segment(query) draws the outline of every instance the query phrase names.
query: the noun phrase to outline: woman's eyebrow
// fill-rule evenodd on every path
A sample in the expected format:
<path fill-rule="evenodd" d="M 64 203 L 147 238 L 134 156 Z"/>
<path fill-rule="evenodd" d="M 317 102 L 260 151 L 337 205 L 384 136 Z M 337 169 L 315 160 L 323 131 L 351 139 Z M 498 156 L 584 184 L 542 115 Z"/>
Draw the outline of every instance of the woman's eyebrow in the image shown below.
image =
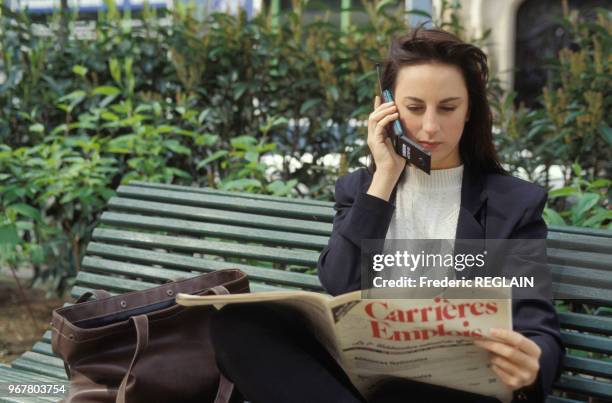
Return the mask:
<path fill-rule="evenodd" d="M 424 103 L 425 102 L 421 99 L 416 97 L 409 96 L 407 96 L 402 99 L 404 100 L 412 100 L 412 101 Z M 449 97 L 440 101 L 440 103 L 443 103 L 461 99 L 461 97 Z"/>

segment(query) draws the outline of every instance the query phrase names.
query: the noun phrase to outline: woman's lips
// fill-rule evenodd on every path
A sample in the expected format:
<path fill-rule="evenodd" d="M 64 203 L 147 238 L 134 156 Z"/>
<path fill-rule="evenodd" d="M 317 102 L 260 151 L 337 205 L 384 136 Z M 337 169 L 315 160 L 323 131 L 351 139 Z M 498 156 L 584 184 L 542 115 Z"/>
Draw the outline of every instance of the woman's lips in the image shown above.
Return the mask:
<path fill-rule="evenodd" d="M 439 142 L 435 142 L 419 141 L 418 143 L 426 150 L 431 151 L 437 148 L 441 143 Z"/>

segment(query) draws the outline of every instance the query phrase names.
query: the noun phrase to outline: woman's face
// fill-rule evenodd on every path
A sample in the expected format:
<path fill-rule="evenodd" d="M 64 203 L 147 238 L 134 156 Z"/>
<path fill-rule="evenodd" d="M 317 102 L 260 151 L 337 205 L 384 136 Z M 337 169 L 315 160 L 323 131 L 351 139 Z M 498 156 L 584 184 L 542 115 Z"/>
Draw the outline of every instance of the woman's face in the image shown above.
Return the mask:
<path fill-rule="evenodd" d="M 468 94 L 465 82 L 460 69 L 456 66 L 438 63 L 427 63 L 417 65 L 405 66 L 400 69 L 397 77 L 394 97 L 399 113 L 399 117 L 407 133 L 408 137 L 417 142 L 424 148 L 432 153 L 432 169 L 442 169 L 460 166 L 459 144 L 468 114 Z"/>

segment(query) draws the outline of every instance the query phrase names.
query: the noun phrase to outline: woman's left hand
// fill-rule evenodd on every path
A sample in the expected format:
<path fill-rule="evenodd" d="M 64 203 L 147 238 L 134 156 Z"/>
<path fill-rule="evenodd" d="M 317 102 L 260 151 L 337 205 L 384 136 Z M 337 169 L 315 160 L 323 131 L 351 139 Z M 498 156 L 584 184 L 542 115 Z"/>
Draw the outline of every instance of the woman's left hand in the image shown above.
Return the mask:
<path fill-rule="evenodd" d="M 492 369 L 501 381 L 513 391 L 523 387 L 532 385 L 538 377 L 540 367 L 539 362 L 539 358 L 541 354 L 541 349 L 536 343 L 519 333 L 511 330 L 491 328 L 491 336 L 499 340 L 481 339 L 477 339 L 474 341 L 476 345 L 489 351 L 492 353 L 491 359 Z"/>

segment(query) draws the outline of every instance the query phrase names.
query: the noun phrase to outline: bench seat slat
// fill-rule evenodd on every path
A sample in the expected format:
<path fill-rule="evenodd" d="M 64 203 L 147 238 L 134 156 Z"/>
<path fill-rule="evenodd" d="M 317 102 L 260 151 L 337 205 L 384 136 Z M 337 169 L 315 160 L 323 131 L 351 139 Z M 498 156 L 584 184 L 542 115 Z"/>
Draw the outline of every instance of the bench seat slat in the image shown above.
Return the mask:
<path fill-rule="evenodd" d="M 272 216 L 305 219 L 322 222 L 332 222 L 334 215 L 333 210 L 327 207 L 307 205 L 294 205 L 284 202 L 239 198 L 232 195 L 225 195 L 205 194 L 190 192 L 180 192 L 172 190 L 168 190 L 145 188 L 127 185 L 121 185 L 117 190 L 118 196 L 139 200 L 147 200 L 196 206 L 216 208 Z"/>
<path fill-rule="evenodd" d="M 555 383 L 555 387 L 559 389 L 583 394 L 589 396 L 604 398 L 612 398 L 612 383 L 593 380 L 585 378 L 581 376 L 574 376 L 562 375 L 560 379 Z"/>
<path fill-rule="evenodd" d="M 5 376 L 13 380 L 21 380 L 25 382 L 35 382 L 52 383 L 56 383 L 61 384 L 65 382 L 55 377 L 46 376 L 41 374 L 32 372 L 18 368 L 6 366 L 5 364 L 0 364 L 0 376 L 4 377 Z"/>
<path fill-rule="evenodd" d="M 582 227 L 552 225 L 547 228 L 549 232 L 563 233 L 581 235 L 589 236 L 593 237 L 612 238 L 612 232 L 608 229 L 598 229 Z"/>
<path fill-rule="evenodd" d="M 566 328 L 588 332 L 596 333 L 600 333 L 605 335 L 612 336 L 612 318 L 592 315 L 569 312 L 560 312 L 558 313 L 562 329 Z"/>
<path fill-rule="evenodd" d="M 94 288 L 100 288 L 110 292 L 121 293 L 144 290 L 148 288 L 152 288 L 158 286 L 159 284 L 137 280 L 128 279 L 117 277 L 100 275 L 84 271 L 80 271 L 76 278 L 76 284 L 83 285 Z"/>
<path fill-rule="evenodd" d="M 20 358 L 26 359 L 30 361 L 37 362 L 54 367 L 60 368 L 63 371 L 65 371 L 64 365 L 62 360 L 58 357 L 52 356 L 31 351 L 26 351 Z"/>
<path fill-rule="evenodd" d="M 0 403 L 39 403 L 52 402 L 56 402 L 64 396 L 59 395 L 55 398 L 51 397 L 35 396 L 6 397 L 0 397 Z M 19 380 L 16 381 L 12 383 L 19 383 Z M 0 373 L 0 376 L 2 376 L 2 373 Z"/>
<path fill-rule="evenodd" d="M 561 337 L 564 344 L 567 348 L 572 348 L 592 352 L 612 355 L 612 339 L 607 337 L 597 336 L 561 330 Z"/>
<path fill-rule="evenodd" d="M 112 282 L 113 286 L 111 288 L 109 284 L 105 284 L 106 280 L 111 277 L 101 276 L 92 273 L 80 272 L 77 278 L 77 283 L 71 291 L 71 296 L 77 298 L 85 292 L 102 288 L 108 291 L 112 295 L 116 295 L 127 292 L 137 291 L 139 286 L 142 289 L 158 286 L 158 284 L 145 283 L 139 281 L 123 279 L 118 279 L 120 282 Z M 271 285 L 251 282 L 250 285 L 252 292 L 273 291 L 286 291 L 288 287 L 279 287 Z M 127 283 L 122 287 L 121 282 Z"/>
<path fill-rule="evenodd" d="M 612 238 L 595 237 L 586 235 L 576 234 L 572 234 L 557 232 L 553 232 L 549 231 L 547 238 L 547 247 L 568 250 L 575 250 L 599 253 L 612 254 Z"/>
<path fill-rule="evenodd" d="M 283 230 L 294 232 L 329 236 L 332 230 L 332 223 L 314 222 L 308 220 L 276 217 L 272 219 L 263 215 L 236 212 L 219 209 L 213 209 L 147 201 L 136 201 L 120 197 L 116 197 L 109 200 L 108 205 L 108 211 L 129 212 L 145 215 L 153 215 L 191 220 L 239 225 L 256 228 Z"/>
<path fill-rule="evenodd" d="M 612 306 L 611 296 L 609 291 L 594 287 L 579 286 L 571 284 L 552 282 L 552 291 L 554 298 L 558 299 L 577 300 L 581 300 L 585 303 L 588 303 L 596 305 Z"/>
<path fill-rule="evenodd" d="M 213 254 L 218 255 L 267 261 L 316 267 L 319 253 L 305 250 L 285 249 L 238 243 L 202 240 L 193 238 L 169 236 L 101 228 L 96 228 L 93 233 L 92 239 L 96 241 L 127 244 L 134 246 L 161 248 L 194 253 Z"/>
<path fill-rule="evenodd" d="M 551 264 L 549 267 L 552 273 L 553 281 L 577 285 L 593 286 L 597 288 L 612 290 L 612 276 L 610 271 L 586 268 L 570 266 L 562 266 L 555 264 Z"/>
<path fill-rule="evenodd" d="M 285 285 L 319 291 L 323 289 L 317 276 L 306 274 L 279 270 L 229 262 L 206 259 L 168 253 L 146 251 L 141 249 L 122 247 L 111 245 L 97 244 L 90 243 L 88 250 L 89 255 L 98 255 L 104 257 L 86 256 L 83 260 L 82 267 L 88 271 L 103 273 L 124 275 L 132 277 L 141 277 L 154 280 L 169 280 L 213 271 L 221 269 L 237 268 L 242 270 L 249 276 L 250 280 L 268 282 L 275 285 Z M 125 259 L 126 256 L 139 263 L 125 263 L 113 259 Z M 152 265 L 159 265 L 178 269 L 176 270 L 157 268 Z M 197 273 L 191 273 L 184 270 L 192 270 Z"/>
<path fill-rule="evenodd" d="M 207 223 L 197 222 L 173 218 L 147 217 L 141 215 L 107 212 L 102 214 L 101 223 L 120 228 L 136 228 L 154 231 L 162 231 L 170 233 L 183 234 L 200 237 L 209 237 L 234 240 L 240 240 L 265 244 L 272 244 L 276 246 L 287 246 L 308 249 L 322 250 L 328 244 L 328 237 L 306 234 L 297 234 L 274 230 L 250 228 L 225 224 Z"/>
<path fill-rule="evenodd" d="M 140 278 L 154 282 L 161 282 L 174 281 L 178 279 L 191 277 L 195 274 L 189 272 L 160 268 L 148 265 L 143 265 L 131 263 L 127 263 L 90 256 L 85 256 L 82 262 L 81 270 L 109 276 L 114 275 L 118 275 L 125 276 L 129 278 Z"/>
<path fill-rule="evenodd" d="M 130 181 L 129 185 L 168 190 L 174 190 L 192 192 L 207 194 L 212 194 L 268 201 L 275 201 L 297 205 L 301 204 L 318 206 L 331 208 L 333 206 L 333 202 L 304 198 L 293 198 L 281 196 L 277 196 L 240 192 L 229 191 L 211 188 L 209 187 L 194 187 L 178 185 L 170 185 L 140 181 Z"/>
<path fill-rule="evenodd" d="M 13 367 L 21 369 L 25 371 L 36 373 L 47 376 L 56 378 L 60 380 L 66 380 L 67 378 L 64 368 L 39 362 L 28 359 L 22 356 L 11 364 Z"/>
<path fill-rule="evenodd" d="M 35 345 L 31 348 L 33 352 L 49 356 L 56 357 L 58 357 L 53 353 L 52 349 L 52 345 L 50 343 L 44 342 L 41 341 L 34 344 Z"/>
<path fill-rule="evenodd" d="M 598 377 L 606 378 L 612 381 L 612 361 L 607 361 L 569 355 L 565 357 L 563 365 L 565 369 Z"/>
<path fill-rule="evenodd" d="M 612 270 L 612 255 L 610 254 L 597 253 L 581 251 L 566 250 L 551 248 L 547 248 L 548 262 L 552 264 L 556 264 L 566 266 L 574 266 L 605 270 Z"/>

